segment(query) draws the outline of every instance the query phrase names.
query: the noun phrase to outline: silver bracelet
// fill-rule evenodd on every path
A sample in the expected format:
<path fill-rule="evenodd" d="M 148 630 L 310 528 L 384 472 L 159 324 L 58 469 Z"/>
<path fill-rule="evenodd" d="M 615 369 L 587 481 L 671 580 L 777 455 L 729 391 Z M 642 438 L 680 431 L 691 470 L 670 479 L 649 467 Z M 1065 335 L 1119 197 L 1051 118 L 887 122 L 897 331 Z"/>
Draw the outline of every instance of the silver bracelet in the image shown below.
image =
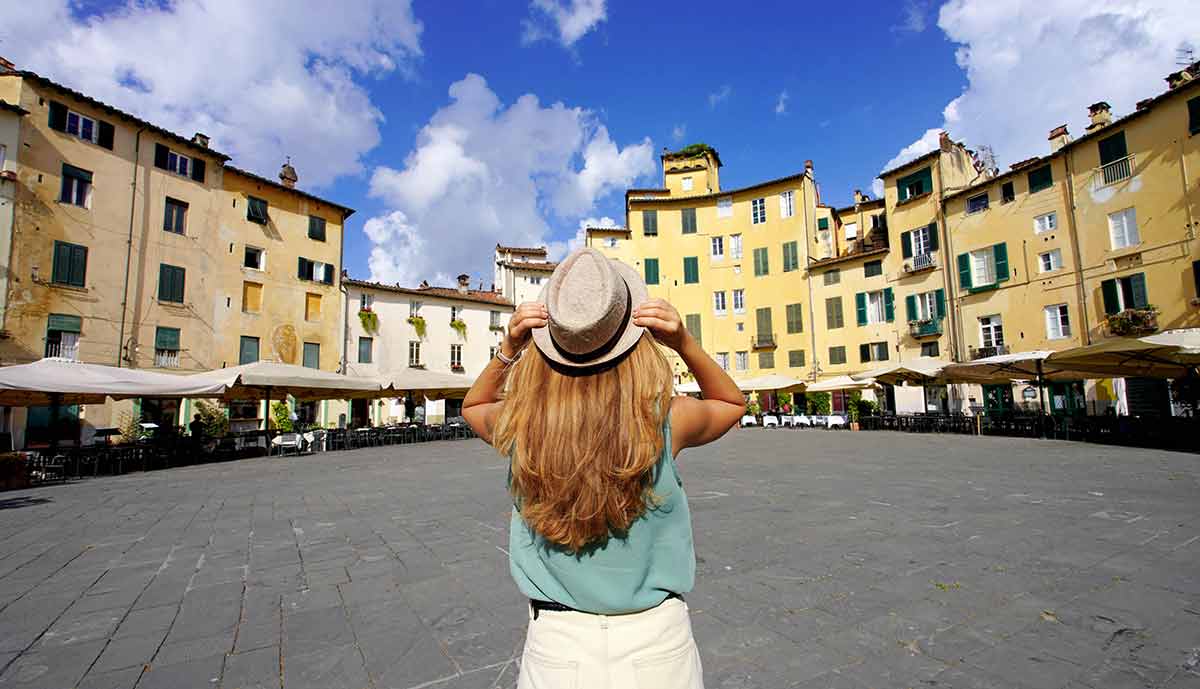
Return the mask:
<path fill-rule="evenodd" d="M 506 367 L 514 363 L 516 356 L 519 356 L 519 353 L 512 358 L 505 356 L 499 348 L 497 348 L 496 353 L 496 358 L 500 360 Z"/>

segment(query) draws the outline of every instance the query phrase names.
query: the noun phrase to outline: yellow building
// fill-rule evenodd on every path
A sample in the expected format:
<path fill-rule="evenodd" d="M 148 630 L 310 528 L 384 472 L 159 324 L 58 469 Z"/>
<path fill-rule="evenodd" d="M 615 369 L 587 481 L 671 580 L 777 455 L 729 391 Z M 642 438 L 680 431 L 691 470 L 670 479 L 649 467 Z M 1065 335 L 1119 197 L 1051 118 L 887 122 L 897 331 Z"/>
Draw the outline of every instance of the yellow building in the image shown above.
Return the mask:
<path fill-rule="evenodd" d="M 305 193 L 225 166 L 228 157 L 210 147 L 207 136 L 182 137 L 33 73 L 0 66 L 0 99 L 29 112 L 20 122 L 20 150 L 12 152 L 15 193 L 4 329 L 0 344 L 1 364 L 25 363 L 49 355 L 102 364 L 190 372 L 237 364 L 248 352 L 243 337 L 259 337 L 258 357 L 301 363 L 309 341 L 322 348 L 314 362 L 329 371 L 338 369 L 341 325 L 338 290 L 343 221 L 353 211 Z M 181 423 L 179 402 L 146 399 L 140 403 L 94 405 L 78 412 L 88 429 L 118 424 L 126 414 L 141 415 L 171 424 Z M 323 281 L 297 278 L 297 256 L 330 266 Z M 263 284 L 259 312 L 245 311 L 245 283 L 252 278 Z M 251 245 L 264 249 L 265 261 L 256 272 L 245 269 L 245 248 Z M 19 438 L 26 425 L 23 412 L 11 413 L 6 422 Z M 248 206 L 251 197 L 265 201 L 265 220 L 257 222 Z M 42 413 L 34 408 L 27 425 L 38 429 Z M 324 240 L 310 239 L 318 225 Z"/>

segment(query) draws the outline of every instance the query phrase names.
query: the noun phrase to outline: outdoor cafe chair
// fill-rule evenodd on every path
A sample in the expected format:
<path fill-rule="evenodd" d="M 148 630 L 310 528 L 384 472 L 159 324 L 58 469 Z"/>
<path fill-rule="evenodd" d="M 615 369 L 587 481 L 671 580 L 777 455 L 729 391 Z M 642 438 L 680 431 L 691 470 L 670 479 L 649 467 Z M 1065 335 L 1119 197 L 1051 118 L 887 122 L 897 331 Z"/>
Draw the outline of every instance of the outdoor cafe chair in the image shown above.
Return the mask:
<path fill-rule="evenodd" d="M 847 422 L 845 416 L 835 415 L 831 415 L 827 417 L 826 422 L 827 428 L 834 429 L 838 428 L 842 429 L 847 428 Z"/>
<path fill-rule="evenodd" d="M 742 427 L 753 426 L 757 426 L 758 424 L 757 419 L 752 415 L 744 415 L 741 420 L 740 424 Z"/>
<path fill-rule="evenodd" d="M 285 451 L 290 450 L 299 456 L 300 452 L 300 435 L 296 433 L 282 433 L 272 438 L 271 443 L 273 449 L 281 456 Z"/>
<path fill-rule="evenodd" d="M 790 427 L 793 425 L 793 421 L 794 417 L 788 414 L 782 414 L 779 418 L 781 428 L 782 427 Z"/>
<path fill-rule="evenodd" d="M 773 427 L 778 427 L 780 424 L 779 418 L 775 416 L 771 415 L 764 415 L 762 419 L 762 424 L 764 428 Z"/>
<path fill-rule="evenodd" d="M 345 429 L 331 429 L 326 433 L 325 442 L 327 449 L 332 450 L 343 450 L 347 449 L 346 440 L 346 433 Z"/>
<path fill-rule="evenodd" d="M 794 428 L 798 428 L 805 427 L 811 425 L 806 415 L 791 415 L 791 426 Z"/>

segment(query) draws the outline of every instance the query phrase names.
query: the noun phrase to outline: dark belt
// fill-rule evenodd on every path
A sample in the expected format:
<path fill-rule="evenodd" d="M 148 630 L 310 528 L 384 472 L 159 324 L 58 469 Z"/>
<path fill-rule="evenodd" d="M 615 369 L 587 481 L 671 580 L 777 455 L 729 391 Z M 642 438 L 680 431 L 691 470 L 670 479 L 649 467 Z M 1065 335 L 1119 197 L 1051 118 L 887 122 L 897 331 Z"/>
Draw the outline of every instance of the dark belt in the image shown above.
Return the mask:
<path fill-rule="evenodd" d="M 587 614 L 598 614 L 579 610 L 570 607 L 553 601 L 546 601 L 535 599 L 530 599 L 530 605 L 534 620 L 538 619 L 538 615 L 542 611 L 567 612 L 581 612 Z M 672 592 L 667 595 L 665 600 L 674 599 L 684 600 L 682 595 L 678 593 Z"/>

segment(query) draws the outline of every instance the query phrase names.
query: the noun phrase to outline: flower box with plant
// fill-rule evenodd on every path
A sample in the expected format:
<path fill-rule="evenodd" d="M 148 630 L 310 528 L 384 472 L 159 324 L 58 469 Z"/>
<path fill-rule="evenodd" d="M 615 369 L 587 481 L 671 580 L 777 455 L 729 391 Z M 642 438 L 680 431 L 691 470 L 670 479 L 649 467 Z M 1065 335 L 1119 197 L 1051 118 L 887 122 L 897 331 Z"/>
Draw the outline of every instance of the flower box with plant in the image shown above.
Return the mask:
<path fill-rule="evenodd" d="M 370 306 L 361 308 L 358 312 L 358 316 L 363 329 L 367 332 L 374 333 L 378 331 L 378 315 L 374 312 Z"/>
<path fill-rule="evenodd" d="M 407 319 L 408 323 L 413 326 L 415 332 L 418 337 L 423 339 L 425 337 L 426 329 L 426 321 L 421 315 L 410 315 Z"/>
<path fill-rule="evenodd" d="M 1135 336 L 1149 334 L 1158 331 L 1157 316 L 1159 311 L 1156 306 L 1149 305 L 1141 308 L 1127 309 L 1107 316 L 1106 322 L 1108 330 L 1112 335 L 1123 336 Z"/>
<path fill-rule="evenodd" d="M 465 371 L 464 365 L 459 364 L 452 364 L 450 368 L 452 372 L 461 373 Z"/>
<path fill-rule="evenodd" d="M 467 328 L 466 322 L 461 319 L 455 319 L 450 322 L 451 328 L 457 332 L 460 337 L 465 337 Z"/>

